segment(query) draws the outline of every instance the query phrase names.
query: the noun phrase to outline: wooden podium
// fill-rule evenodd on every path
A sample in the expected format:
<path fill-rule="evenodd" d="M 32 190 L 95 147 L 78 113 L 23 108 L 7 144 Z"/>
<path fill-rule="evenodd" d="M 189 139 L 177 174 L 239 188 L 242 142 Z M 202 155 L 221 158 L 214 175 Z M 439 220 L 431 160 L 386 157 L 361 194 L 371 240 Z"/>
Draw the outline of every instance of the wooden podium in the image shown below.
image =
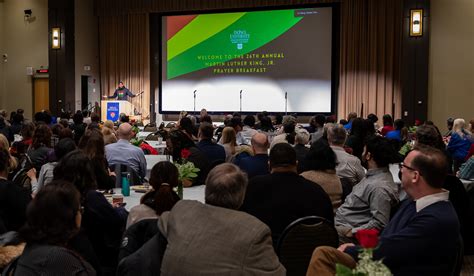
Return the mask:
<path fill-rule="evenodd" d="M 123 113 L 131 117 L 134 113 L 134 106 L 130 102 L 121 100 L 111 100 L 113 101 L 102 100 L 101 103 L 101 117 L 102 121 L 110 120 L 114 122 L 118 121 L 120 118 L 120 114 Z"/>

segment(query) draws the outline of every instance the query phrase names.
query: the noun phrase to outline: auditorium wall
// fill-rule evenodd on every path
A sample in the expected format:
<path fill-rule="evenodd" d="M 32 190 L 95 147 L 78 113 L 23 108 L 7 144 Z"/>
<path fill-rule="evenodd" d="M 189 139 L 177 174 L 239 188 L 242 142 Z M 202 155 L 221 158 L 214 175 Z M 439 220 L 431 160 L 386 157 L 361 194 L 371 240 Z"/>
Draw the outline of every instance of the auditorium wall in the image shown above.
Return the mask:
<path fill-rule="evenodd" d="M 428 116 L 436 125 L 440 126 L 442 130 L 446 130 L 446 118 L 451 117 L 456 118 L 461 117 L 468 121 L 474 118 L 474 50 L 474 1 L 470 0 L 433 0 L 431 3 L 431 21 L 429 71 Z"/>
<path fill-rule="evenodd" d="M 75 86 L 76 110 L 81 110 L 81 76 L 90 76 L 88 85 L 89 89 L 89 102 L 93 105 L 96 100 L 100 105 L 100 88 L 99 65 L 98 36 L 98 25 L 97 18 L 94 14 L 93 9 L 93 0 L 76 0 L 75 3 Z M 86 70 L 85 66 L 88 66 L 90 70 Z"/>
<path fill-rule="evenodd" d="M 26 117 L 31 118 L 32 114 L 33 97 L 32 78 L 26 74 L 26 67 L 33 67 L 33 69 L 38 69 L 42 66 L 48 66 L 48 9 L 47 0 L 2 0 L 0 3 L 0 55 L 7 54 L 9 59 L 5 62 L 2 56 L 0 56 L 1 69 L 0 74 L 0 109 L 7 109 L 9 112 L 18 108 L 24 108 Z M 32 17 L 29 22 L 24 19 L 24 12 L 27 8 L 32 10 Z"/>

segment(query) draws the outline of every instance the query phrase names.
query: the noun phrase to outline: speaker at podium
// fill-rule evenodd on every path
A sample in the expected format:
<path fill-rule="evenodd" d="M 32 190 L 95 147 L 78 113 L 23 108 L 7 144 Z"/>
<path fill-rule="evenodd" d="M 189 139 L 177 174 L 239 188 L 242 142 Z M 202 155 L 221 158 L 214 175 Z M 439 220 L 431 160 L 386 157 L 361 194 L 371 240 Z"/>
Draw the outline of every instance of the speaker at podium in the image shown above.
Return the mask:
<path fill-rule="evenodd" d="M 102 100 L 101 103 L 101 117 L 103 121 L 110 120 L 114 122 L 118 121 L 120 118 L 120 114 L 123 113 L 129 116 L 132 116 L 134 111 L 134 105 L 127 101 L 121 100 L 111 100 L 113 101 Z"/>

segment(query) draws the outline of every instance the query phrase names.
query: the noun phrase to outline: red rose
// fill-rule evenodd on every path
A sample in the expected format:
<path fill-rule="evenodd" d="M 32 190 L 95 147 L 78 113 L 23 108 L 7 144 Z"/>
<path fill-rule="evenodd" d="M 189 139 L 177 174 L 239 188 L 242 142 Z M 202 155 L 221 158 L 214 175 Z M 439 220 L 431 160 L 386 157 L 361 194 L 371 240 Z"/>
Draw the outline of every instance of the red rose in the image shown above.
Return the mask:
<path fill-rule="evenodd" d="M 356 235 L 355 235 L 360 244 L 363 248 L 374 248 L 377 246 L 378 242 L 378 237 L 379 231 L 376 229 L 364 229 L 357 231 Z"/>
<path fill-rule="evenodd" d="M 191 152 L 187 149 L 182 149 L 181 152 L 181 158 L 186 159 L 191 155 Z"/>

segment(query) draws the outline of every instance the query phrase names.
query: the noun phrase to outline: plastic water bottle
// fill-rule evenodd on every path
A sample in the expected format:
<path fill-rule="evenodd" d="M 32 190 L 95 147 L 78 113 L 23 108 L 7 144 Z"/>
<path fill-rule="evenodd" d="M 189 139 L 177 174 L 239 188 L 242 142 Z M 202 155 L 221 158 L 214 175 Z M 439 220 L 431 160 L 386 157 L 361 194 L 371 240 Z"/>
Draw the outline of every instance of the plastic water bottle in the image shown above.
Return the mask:
<path fill-rule="evenodd" d="M 122 173 L 122 192 L 123 196 L 130 196 L 130 173 Z"/>

